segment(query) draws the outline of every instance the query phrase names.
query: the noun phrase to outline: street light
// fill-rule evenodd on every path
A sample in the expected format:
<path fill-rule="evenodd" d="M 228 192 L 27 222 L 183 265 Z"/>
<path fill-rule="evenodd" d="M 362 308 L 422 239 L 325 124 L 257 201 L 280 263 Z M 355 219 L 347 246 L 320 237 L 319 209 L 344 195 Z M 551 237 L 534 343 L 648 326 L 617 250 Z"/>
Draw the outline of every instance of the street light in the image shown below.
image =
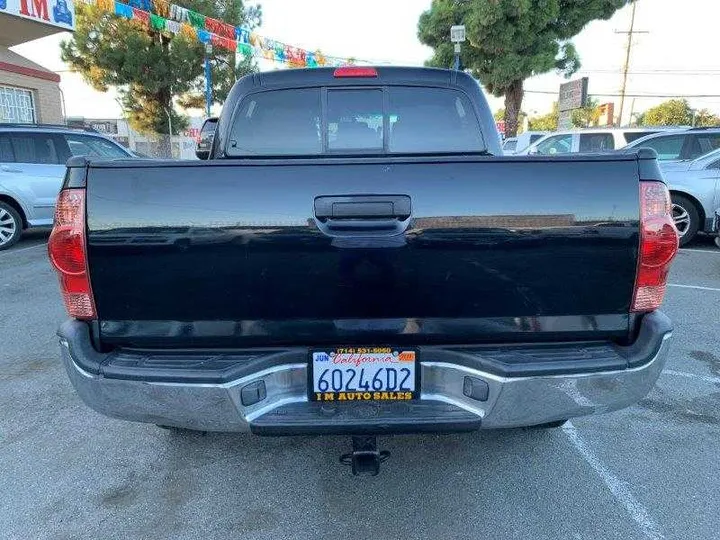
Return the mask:
<path fill-rule="evenodd" d="M 461 44 L 466 41 L 466 31 L 464 25 L 454 25 L 451 27 L 450 34 L 451 42 L 454 43 L 454 70 L 461 70 L 460 56 L 461 50 Z"/>

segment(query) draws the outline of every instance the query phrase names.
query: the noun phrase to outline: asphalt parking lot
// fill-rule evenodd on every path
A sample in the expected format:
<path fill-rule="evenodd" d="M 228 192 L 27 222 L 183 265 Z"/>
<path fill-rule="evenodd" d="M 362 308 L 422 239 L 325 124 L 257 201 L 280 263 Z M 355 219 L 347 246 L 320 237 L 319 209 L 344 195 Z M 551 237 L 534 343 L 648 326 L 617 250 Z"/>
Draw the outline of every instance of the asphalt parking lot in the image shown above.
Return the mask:
<path fill-rule="evenodd" d="M 428 539 L 482 538 L 583 539 L 707 539 L 720 537 L 720 251 L 707 238 L 680 252 L 674 266 L 664 308 L 676 325 L 671 358 L 654 391 L 638 405 L 617 413 L 577 419 L 562 429 L 492 431 L 450 436 L 406 436 L 382 439 L 382 446 L 393 453 L 378 478 L 353 478 L 337 457 L 348 448 L 348 438 L 262 438 L 242 435 L 173 433 L 153 427 L 103 418 L 83 405 L 75 394 L 60 364 L 54 331 L 64 317 L 55 277 L 45 257 L 46 232 L 35 232 L 11 249 L 0 253 L 0 465 L 0 538 L 18 539 L 205 538 L 283 539 L 287 538 Z"/>

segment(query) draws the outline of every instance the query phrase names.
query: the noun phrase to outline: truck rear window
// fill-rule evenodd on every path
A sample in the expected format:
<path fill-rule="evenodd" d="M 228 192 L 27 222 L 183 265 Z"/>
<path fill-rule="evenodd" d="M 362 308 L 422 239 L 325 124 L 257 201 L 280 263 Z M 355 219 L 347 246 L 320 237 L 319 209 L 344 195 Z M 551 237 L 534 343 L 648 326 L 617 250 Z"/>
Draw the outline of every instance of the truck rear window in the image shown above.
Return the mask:
<path fill-rule="evenodd" d="M 402 154 L 482 152 L 485 148 L 476 115 L 468 98 L 459 91 L 443 88 L 411 87 L 394 86 L 382 88 L 342 89 L 329 88 L 325 93 L 319 88 L 276 90 L 257 93 L 246 97 L 236 111 L 226 151 L 227 155 L 236 157 L 289 155 L 376 154 L 393 153 Z"/>

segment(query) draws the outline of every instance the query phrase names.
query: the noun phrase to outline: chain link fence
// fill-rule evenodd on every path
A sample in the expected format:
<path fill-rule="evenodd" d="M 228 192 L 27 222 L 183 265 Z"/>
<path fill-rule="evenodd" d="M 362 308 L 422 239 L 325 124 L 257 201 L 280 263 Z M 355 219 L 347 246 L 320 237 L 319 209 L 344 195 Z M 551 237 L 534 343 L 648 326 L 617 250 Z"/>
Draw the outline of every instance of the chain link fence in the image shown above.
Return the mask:
<path fill-rule="evenodd" d="M 174 135 L 172 138 L 166 134 L 154 134 L 152 135 L 146 135 L 141 138 L 137 138 L 132 141 L 128 141 L 127 147 L 135 153 L 142 157 L 158 158 L 165 159 L 195 159 L 196 139 L 190 136 L 180 136 Z"/>

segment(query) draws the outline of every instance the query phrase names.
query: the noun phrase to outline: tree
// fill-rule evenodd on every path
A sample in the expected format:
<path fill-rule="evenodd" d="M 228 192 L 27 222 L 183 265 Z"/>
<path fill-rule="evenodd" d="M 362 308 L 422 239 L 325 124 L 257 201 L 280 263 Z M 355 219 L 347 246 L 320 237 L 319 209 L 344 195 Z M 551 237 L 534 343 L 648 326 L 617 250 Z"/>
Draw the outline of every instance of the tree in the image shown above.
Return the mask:
<path fill-rule="evenodd" d="M 187 126 L 187 118 L 178 114 L 173 108 L 173 98 L 185 106 L 203 105 L 205 46 L 195 38 L 152 30 L 136 21 L 120 18 L 94 5 L 79 2 L 76 8 L 76 28 L 72 39 L 61 44 L 61 57 L 73 71 L 79 72 L 87 82 L 97 90 L 104 91 L 113 86 L 118 89 L 121 104 L 132 127 L 140 132 L 168 134 L 170 122 L 174 133 Z M 241 0 L 186 0 L 182 6 L 233 25 L 243 24 L 254 28 L 260 23 L 261 11 L 257 6 L 245 8 Z M 223 102 L 235 79 L 255 69 L 250 58 L 236 64 L 236 53 L 214 47 L 211 56 L 213 71 L 213 94 L 216 101 Z"/>
<path fill-rule="evenodd" d="M 529 130 L 536 131 L 553 131 L 557 129 L 559 116 L 557 102 L 554 102 L 550 113 L 541 116 L 529 118 Z"/>
<path fill-rule="evenodd" d="M 685 125 L 692 125 L 693 113 L 686 99 L 674 99 L 666 101 L 655 107 L 649 109 L 643 113 L 641 117 L 643 125 L 654 126 Z"/>
<path fill-rule="evenodd" d="M 638 125 L 655 126 L 689 125 L 701 127 L 711 127 L 720 126 L 720 118 L 707 109 L 693 110 L 687 100 L 683 99 L 673 99 L 664 102 L 654 107 L 647 110 L 638 117 Z"/>
<path fill-rule="evenodd" d="M 554 70 L 568 77 L 580 68 L 579 58 L 573 45 L 568 41 L 580 32 L 586 24 L 595 19 L 608 19 L 618 9 L 627 4 L 630 0 L 544 0 L 540 2 L 533 0 L 433 0 L 431 8 L 419 17 L 418 36 L 421 42 L 434 48 L 434 54 L 428 65 L 448 67 L 452 64 L 453 46 L 449 39 L 451 25 L 465 23 L 468 42 L 463 44 L 461 59 L 464 66 L 496 97 L 505 97 L 505 118 L 507 135 L 516 134 L 523 96 L 523 82 L 526 78 Z"/>
<path fill-rule="evenodd" d="M 583 108 L 572 110 L 571 121 L 574 127 L 588 127 L 596 125 L 600 117 L 601 113 L 598 100 L 588 97 L 586 104 Z"/>
<path fill-rule="evenodd" d="M 695 111 L 695 113 L 692 125 L 700 127 L 720 127 L 720 117 L 716 115 L 707 109 L 702 109 Z"/>

